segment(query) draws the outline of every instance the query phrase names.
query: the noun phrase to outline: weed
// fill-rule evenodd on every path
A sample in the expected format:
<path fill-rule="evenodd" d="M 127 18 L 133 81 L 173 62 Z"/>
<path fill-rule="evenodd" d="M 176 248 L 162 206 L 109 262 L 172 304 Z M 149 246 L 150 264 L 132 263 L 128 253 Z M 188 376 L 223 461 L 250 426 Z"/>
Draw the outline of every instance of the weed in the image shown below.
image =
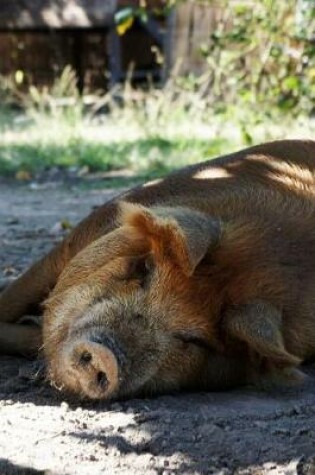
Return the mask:
<path fill-rule="evenodd" d="M 32 176 L 48 167 L 87 167 L 91 171 L 106 171 L 127 168 L 143 176 L 158 176 L 172 169 L 233 151 L 244 146 L 268 140 L 289 137 L 311 137 L 315 127 L 314 121 L 304 115 L 293 118 L 277 109 L 264 109 L 240 100 L 237 104 L 227 106 L 222 102 L 212 105 L 210 100 L 205 100 L 202 88 L 190 88 L 173 77 L 163 89 L 150 88 L 146 91 L 133 89 L 129 83 L 106 94 L 78 95 L 75 76 L 68 67 L 60 78 L 51 89 L 38 90 L 34 86 L 23 96 L 14 92 L 14 88 L 8 88 L 7 102 L 0 107 L 0 174 L 13 175 L 20 171 L 30 172 Z M 15 98 L 19 97 L 18 107 L 12 108 Z"/>

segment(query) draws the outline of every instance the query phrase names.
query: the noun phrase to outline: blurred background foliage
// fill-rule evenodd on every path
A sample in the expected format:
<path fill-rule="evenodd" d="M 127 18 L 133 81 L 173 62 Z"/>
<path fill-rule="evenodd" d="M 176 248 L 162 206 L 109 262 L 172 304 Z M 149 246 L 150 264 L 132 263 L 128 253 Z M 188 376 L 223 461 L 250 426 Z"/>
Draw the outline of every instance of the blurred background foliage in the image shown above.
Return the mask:
<path fill-rule="evenodd" d="M 162 84 L 155 83 L 148 77 L 146 84 L 136 85 L 132 79 L 132 66 L 126 80 L 106 90 L 79 90 L 75 71 L 68 65 L 51 86 L 28 85 L 25 90 L 24 71 L 18 70 L 0 78 L 0 173 L 30 177 L 48 167 L 71 167 L 76 170 L 99 171 L 126 168 L 146 177 L 162 174 L 172 168 L 204 159 L 261 141 L 286 137 L 311 137 L 314 132 L 315 94 L 315 8 L 313 0 L 251 0 L 220 0 L 222 14 L 215 28 L 199 46 L 198 51 L 203 65 L 202 72 L 198 74 L 182 68 L 180 57 Z M 124 7 L 115 16 L 118 34 L 124 35 L 139 15 L 146 22 L 147 6 L 144 1 L 136 8 Z M 163 3 L 164 13 L 185 2 L 171 0 Z M 163 62 L 163 51 L 157 51 L 158 61 Z"/>
<path fill-rule="evenodd" d="M 221 0 L 220 7 L 224 12 L 214 31 L 209 34 L 209 42 L 200 43 L 200 53 L 203 57 L 207 66 L 204 76 L 197 78 L 192 75 L 182 81 L 183 86 L 197 88 L 202 84 L 205 96 L 214 104 L 231 103 L 239 100 L 256 105 L 260 103 L 285 110 L 291 110 L 295 114 L 302 112 L 311 113 L 314 107 L 315 91 L 315 5 L 312 0 L 297 1 L 293 0 L 275 2 L 271 0 L 246 1 Z M 125 8 L 116 15 L 117 28 L 120 34 L 124 34 L 133 24 L 132 19 L 139 17 L 145 20 L 147 8 L 144 2 L 141 8 Z M 170 0 L 164 4 L 166 10 L 177 4 L 184 3 L 183 0 Z M 203 0 L 204 4 L 215 4 L 214 0 Z"/>

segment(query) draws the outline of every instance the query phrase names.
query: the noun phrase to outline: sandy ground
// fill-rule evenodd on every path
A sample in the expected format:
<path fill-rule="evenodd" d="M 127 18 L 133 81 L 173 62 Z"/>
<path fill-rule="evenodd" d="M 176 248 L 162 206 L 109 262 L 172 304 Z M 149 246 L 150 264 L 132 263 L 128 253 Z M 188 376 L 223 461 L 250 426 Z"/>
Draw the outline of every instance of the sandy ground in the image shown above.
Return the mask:
<path fill-rule="evenodd" d="M 62 395 L 41 380 L 36 379 L 36 363 L 16 358 L 0 357 L 0 474 L 155 474 L 163 475 L 180 474 L 255 474 L 315 475 L 315 364 L 304 369 L 310 375 L 301 387 L 270 393 L 257 392 L 249 389 L 218 393 L 199 393 L 111 403 L 77 405 L 63 400 Z M 36 258 L 40 256 L 62 237 L 61 221 L 74 223 L 112 195 L 112 191 L 79 189 L 74 185 L 47 184 L 40 186 L 19 185 L 0 182 L 0 288 L 9 280 L 14 278 Z"/>

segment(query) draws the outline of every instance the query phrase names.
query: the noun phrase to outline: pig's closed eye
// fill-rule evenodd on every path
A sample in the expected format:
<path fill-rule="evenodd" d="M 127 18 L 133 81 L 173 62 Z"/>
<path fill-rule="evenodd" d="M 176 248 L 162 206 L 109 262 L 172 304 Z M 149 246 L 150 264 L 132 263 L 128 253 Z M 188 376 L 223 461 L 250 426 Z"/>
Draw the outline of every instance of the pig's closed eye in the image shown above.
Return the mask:
<path fill-rule="evenodd" d="M 184 331 L 180 331 L 173 334 L 174 338 L 178 340 L 187 345 L 193 345 L 200 348 L 205 349 L 209 351 L 213 351 L 213 349 L 211 345 L 207 340 L 206 338 L 193 333 L 188 332 Z"/>

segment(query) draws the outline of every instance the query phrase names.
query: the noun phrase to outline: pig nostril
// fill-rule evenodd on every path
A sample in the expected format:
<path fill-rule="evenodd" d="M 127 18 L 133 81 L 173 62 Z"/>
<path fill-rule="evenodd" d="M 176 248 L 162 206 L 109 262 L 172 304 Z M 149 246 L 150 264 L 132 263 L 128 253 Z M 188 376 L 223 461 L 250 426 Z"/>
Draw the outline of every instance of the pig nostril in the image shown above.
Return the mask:
<path fill-rule="evenodd" d="M 79 361 L 81 365 L 85 365 L 91 362 L 92 358 L 92 355 L 88 351 L 84 351 L 81 355 Z"/>
<path fill-rule="evenodd" d="M 119 363 L 114 352 L 103 343 L 95 342 L 88 334 L 88 338 L 77 339 L 65 354 L 64 359 L 66 366 L 66 370 L 69 377 L 69 385 L 77 385 L 83 395 L 90 397 L 92 399 L 100 399 L 107 398 L 113 394 L 117 389 L 119 385 Z"/>
<path fill-rule="evenodd" d="M 105 389 L 108 385 L 108 381 L 107 377 L 105 373 L 101 371 L 100 370 L 97 374 L 97 383 L 100 388 Z"/>

